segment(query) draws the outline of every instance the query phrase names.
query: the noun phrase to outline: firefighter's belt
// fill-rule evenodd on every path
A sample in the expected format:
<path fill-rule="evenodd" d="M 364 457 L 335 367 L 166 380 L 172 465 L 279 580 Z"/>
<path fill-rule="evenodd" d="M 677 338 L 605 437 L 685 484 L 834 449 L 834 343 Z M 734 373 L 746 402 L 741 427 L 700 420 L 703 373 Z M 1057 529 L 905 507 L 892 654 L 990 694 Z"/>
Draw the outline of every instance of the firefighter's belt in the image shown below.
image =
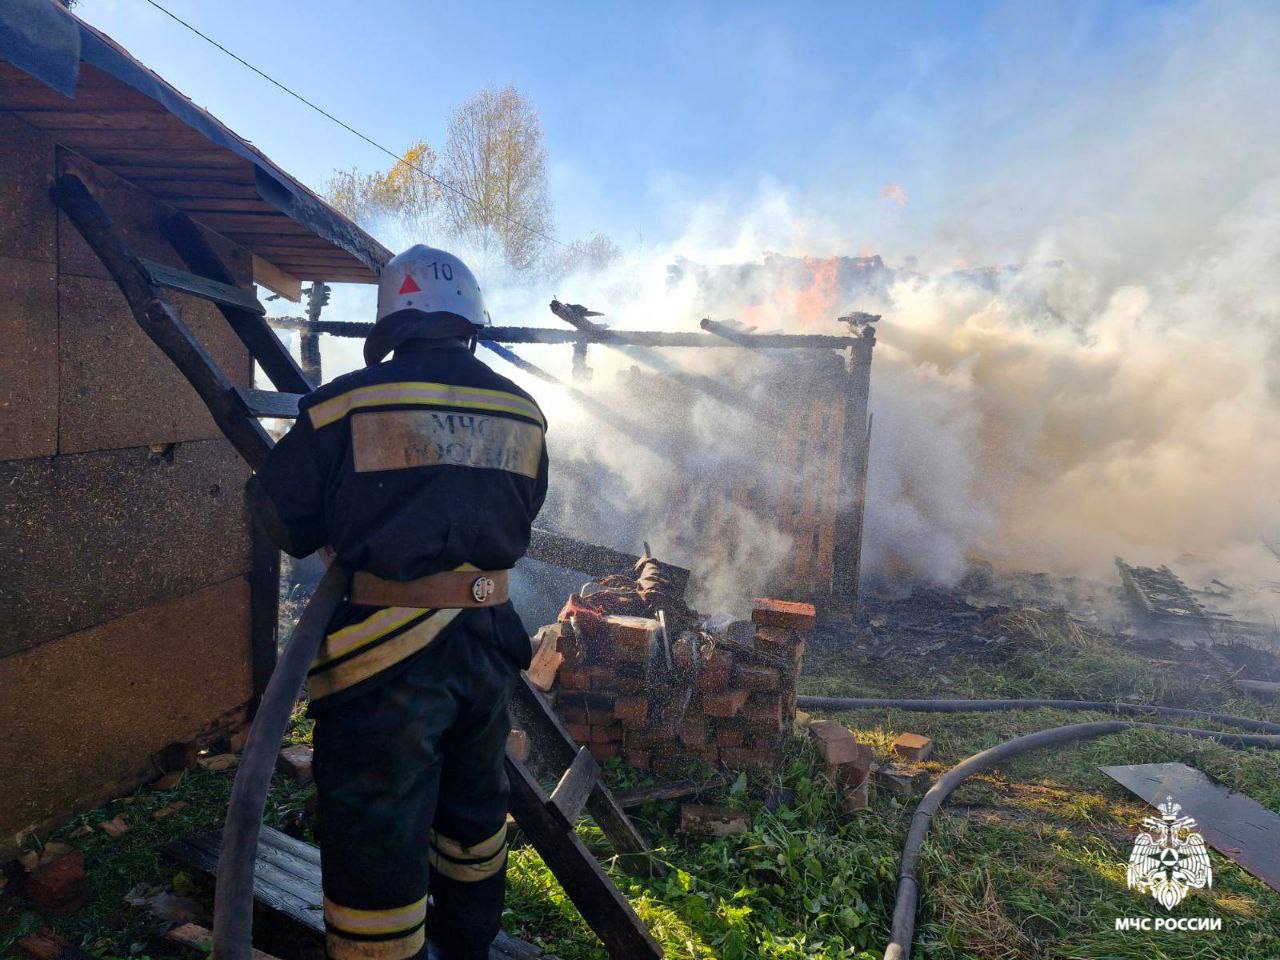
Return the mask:
<path fill-rule="evenodd" d="M 357 571 L 353 574 L 350 597 L 352 603 L 363 606 L 420 608 L 425 609 L 452 609 L 490 607 L 505 603 L 509 597 L 509 570 L 492 571 L 460 570 L 442 572 L 408 581 L 397 581 L 384 579 L 365 571 Z"/>

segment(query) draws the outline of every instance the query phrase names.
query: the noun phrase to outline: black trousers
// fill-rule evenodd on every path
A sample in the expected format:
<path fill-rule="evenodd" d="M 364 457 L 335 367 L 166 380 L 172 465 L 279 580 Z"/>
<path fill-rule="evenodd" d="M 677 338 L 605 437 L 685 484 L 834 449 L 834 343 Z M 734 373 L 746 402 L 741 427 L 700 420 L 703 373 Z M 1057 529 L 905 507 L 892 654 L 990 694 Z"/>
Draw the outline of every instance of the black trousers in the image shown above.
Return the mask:
<path fill-rule="evenodd" d="M 405 960 L 425 953 L 423 930 L 429 892 L 433 903 L 432 932 L 446 960 L 484 960 L 497 933 L 504 900 L 509 783 L 504 764 L 510 694 L 519 670 L 528 664 L 528 639 L 510 607 L 466 611 L 431 644 L 371 683 L 367 691 L 354 690 L 332 706 L 314 703 L 314 768 L 319 800 L 317 835 L 320 842 L 328 954 L 335 960 Z"/>

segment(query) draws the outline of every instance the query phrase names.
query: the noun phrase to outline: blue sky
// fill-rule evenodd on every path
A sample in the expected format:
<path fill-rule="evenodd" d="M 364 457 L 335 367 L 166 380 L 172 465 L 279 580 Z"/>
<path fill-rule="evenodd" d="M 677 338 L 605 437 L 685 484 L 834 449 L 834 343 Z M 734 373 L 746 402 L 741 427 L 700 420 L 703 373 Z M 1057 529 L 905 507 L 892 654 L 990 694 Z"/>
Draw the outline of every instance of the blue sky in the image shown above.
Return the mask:
<path fill-rule="evenodd" d="M 420 137 L 439 145 L 452 108 L 482 86 L 512 83 L 536 104 L 543 119 L 559 235 L 574 239 L 601 229 L 626 246 L 680 236 L 692 197 L 747 204 L 764 183 L 788 192 L 835 221 L 856 224 L 846 242 L 876 249 L 906 248 L 935 228 L 945 199 L 970 189 L 976 177 L 1006 176 L 1029 129 L 1082 82 L 1121 63 L 1140 62 L 1146 46 L 1177 17 L 1178 5 L 1088 2 L 1067 4 L 911 3 L 536 3 L 286 2 L 165 0 L 166 6 L 239 54 L 395 150 Z M 142 0 L 83 0 L 76 10 L 311 186 L 321 187 L 334 167 L 382 167 L 386 158 L 215 50 Z M 880 198 L 885 184 L 901 184 L 909 201 L 904 206 Z"/>

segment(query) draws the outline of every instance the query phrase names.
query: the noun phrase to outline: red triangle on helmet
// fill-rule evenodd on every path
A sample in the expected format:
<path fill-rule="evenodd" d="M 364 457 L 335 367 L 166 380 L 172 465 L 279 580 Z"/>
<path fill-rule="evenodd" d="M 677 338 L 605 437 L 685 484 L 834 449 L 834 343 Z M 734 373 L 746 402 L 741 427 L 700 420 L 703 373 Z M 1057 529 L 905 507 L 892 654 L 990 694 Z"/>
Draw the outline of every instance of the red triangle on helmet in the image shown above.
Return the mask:
<path fill-rule="evenodd" d="M 404 280 L 398 291 L 398 295 L 403 295 L 422 291 L 411 275 L 406 275 Z"/>

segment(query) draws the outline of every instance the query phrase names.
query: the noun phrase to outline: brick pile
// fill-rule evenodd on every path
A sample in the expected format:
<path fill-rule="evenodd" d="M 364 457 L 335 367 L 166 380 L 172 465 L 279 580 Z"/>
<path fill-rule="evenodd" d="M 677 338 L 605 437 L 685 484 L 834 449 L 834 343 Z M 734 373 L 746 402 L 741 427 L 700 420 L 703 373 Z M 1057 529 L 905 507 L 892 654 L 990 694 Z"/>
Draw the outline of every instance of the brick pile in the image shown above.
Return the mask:
<path fill-rule="evenodd" d="M 570 735 L 601 761 L 620 756 L 628 765 L 664 776 L 677 776 L 693 761 L 739 770 L 771 771 L 779 765 L 783 744 L 795 720 L 796 684 L 807 639 L 816 625 L 813 605 L 764 598 L 754 602 L 751 622 L 740 621 L 714 633 L 687 628 L 676 637 L 668 630 L 670 662 L 659 620 L 644 616 L 609 614 L 560 624 L 558 651 L 563 657 L 554 686 L 554 704 Z"/>

